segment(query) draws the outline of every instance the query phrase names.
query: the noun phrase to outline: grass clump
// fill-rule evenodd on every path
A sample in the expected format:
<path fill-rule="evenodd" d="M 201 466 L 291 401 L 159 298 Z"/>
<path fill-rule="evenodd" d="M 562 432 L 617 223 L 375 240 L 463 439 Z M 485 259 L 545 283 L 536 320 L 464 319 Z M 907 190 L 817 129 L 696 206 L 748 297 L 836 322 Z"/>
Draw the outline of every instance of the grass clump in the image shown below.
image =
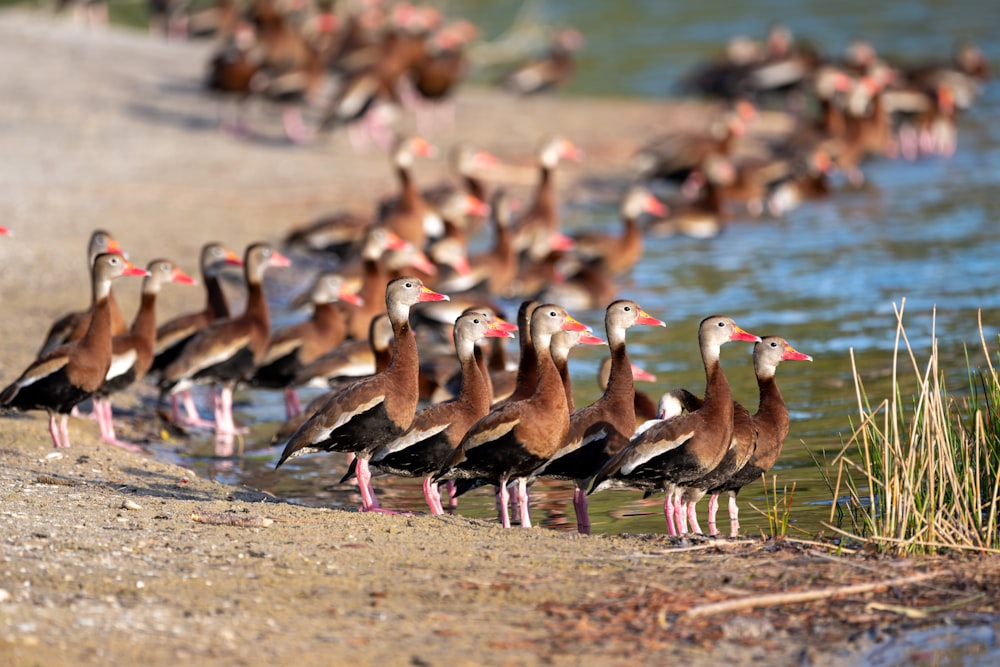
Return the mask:
<path fill-rule="evenodd" d="M 957 399 L 950 396 L 938 365 L 938 344 L 932 325 L 931 350 L 927 363 L 919 364 L 903 326 L 903 304 L 895 309 L 897 325 L 892 367 L 892 395 L 875 402 L 867 395 L 852 353 L 851 357 L 860 422 L 848 442 L 832 460 L 827 473 L 835 498 L 830 517 L 830 528 L 851 539 L 867 542 L 881 551 L 908 554 L 929 553 L 943 548 L 979 551 L 1000 551 L 1000 531 L 998 527 L 998 499 L 1000 495 L 1000 382 L 988 351 L 980 314 L 979 331 L 988 366 L 982 370 L 974 369 L 966 356 L 969 381 L 969 394 Z M 913 395 L 905 398 L 902 383 L 916 382 Z M 841 520 L 833 526 L 837 513 Z"/>

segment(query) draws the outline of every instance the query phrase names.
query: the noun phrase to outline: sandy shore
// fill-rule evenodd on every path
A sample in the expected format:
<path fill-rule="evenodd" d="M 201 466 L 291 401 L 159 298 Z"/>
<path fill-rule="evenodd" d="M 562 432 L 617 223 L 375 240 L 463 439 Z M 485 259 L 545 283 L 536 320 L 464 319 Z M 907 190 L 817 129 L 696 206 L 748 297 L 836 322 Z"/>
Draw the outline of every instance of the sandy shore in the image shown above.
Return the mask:
<path fill-rule="evenodd" d="M 709 664 L 767 659 L 772 664 L 845 664 L 858 661 L 857 651 L 884 645 L 906 628 L 943 625 L 993 627 L 1000 584 L 996 558 L 874 562 L 855 554 L 832 555 L 820 545 L 727 541 L 677 545 L 663 536 L 580 537 L 542 530 L 508 530 L 462 517 L 387 516 L 297 507 L 263 494 L 198 479 L 192 472 L 99 444 L 96 424 L 74 419 L 72 449 L 53 452 L 42 413 L 0 421 L 0 522 L 4 526 L 0 574 L 0 662 L 13 665 L 112 664 L 332 664 L 437 665 Z M 274 110 L 255 110 L 256 138 L 239 142 L 216 132 L 216 106 L 199 88 L 210 45 L 160 43 L 134 33 L 91 34 L 31 13 L 0 12 L 0 156 L 0 221 L 16 234 L 0 241 L 0 278 L 6 317 L 0 318 L 0 378 L 10 382 L 30 360 L 51 318 L 88 301 L 83 247 L 95 227 L 111 230 L 138 263 L 166 255 L 193 272 L 200 244 L 214 238 L 238 249 L 255 240 L 277 241 L 289 227 L 336 207 L 368 210 L 374 197 L 392 192 L 395 185 L 384 154 L 354 155 L 342 135 L 303 148 L 285 143 Z M 643 136 L 671 124 L 700 122 L 702 106 L 641 101 L 538 99 L 524 105 L 489 91 L 468 90 L 460 98 L 455 138 L 475 140 L 514 164 L 529 164 L 536 141 L 545 132 L 562 131 L 585 149 L 588 160 L 559 174 L 568 197 L 588 177 L 625 178 L 627 159 Z M 800 590 L 821 591 L 817 602 L 793 604 L 778 600 L 745 611 L 699 614 L 701 604 Z M 189 310 L 201 293 L 165 290 L 160 313 Z M 423 171 L 429 184 L 446 176 L 440 159 Z M 133 312 L 136 290 L 121 290 L 124 312 Z M 840 590 L 867 583 L 871 590 Z"/>

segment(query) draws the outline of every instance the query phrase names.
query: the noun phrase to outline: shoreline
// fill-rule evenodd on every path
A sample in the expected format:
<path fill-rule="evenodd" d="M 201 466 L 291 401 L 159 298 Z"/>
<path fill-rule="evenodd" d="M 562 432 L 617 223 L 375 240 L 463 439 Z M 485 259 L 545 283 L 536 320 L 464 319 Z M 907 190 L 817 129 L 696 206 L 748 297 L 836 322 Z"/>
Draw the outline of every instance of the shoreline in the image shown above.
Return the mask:
<path fill-rule="evenodd" d="M 5 417 L 0 432 L 0 511 L 5 543 L 0 578 L 0 654 L 15 664 L 240 664 L 280 663 L 329 664 L 571 665 L 593 660 L 606 664 L 684 660 L 692 666 L 755 660 L 816 665 L 858 664 L 859 654 L 909 629 L 944 625 L 995 628 L 1000 577 L 997 557 L 940 557 L 916 560 L 873 559 L 791 540 L 782 543 L 748 539 L 681 543 L 661 535 L 580 536 L 541 530 L 502 530 L 493 523 L 454 516 L 391 516 L 297 506 L 257 491 L 200 479 L 186 469 L 102 445 L 93 422 L 72 420 L 73 449 L 53 451 L 41 412 Z M 1 108 L 0 221 L 15 233 L 0 243 L 4 304 L 12 316 L 0 319 L 0 374 L 8 382 L 27 364 L 51 318 L 84 302 L 84 245 L 93 228 L 107 227 L 138 262 L 167 255 L 188 270 L 209 235 L 238 250 L 254 240 L 278 240 L 289 228 L 327 210 L 361 207 L 395 187 L 386 155 L 353 155 L 342 133 L 305 148 L 286 144 L 276 114 L 258 107 L 253 114 L 257 139 L 238 142 L 215 131 L 216 106 L 197 85 L 211 45 L 164 43 L 130 31 L 92 34 L 34 12 L 0 11 L 0 57 L 12 102 Z M 632 99 L 541 98 L 525 104 L 496 92 L 473 88 L 460 93 L 456 139 L 476 139 L 513 164 L 526 164 L 540 135 L 559 130 L 581 145 L 588 159 L 561 172 L 559 186 L 571 197 L 589 177 L 617 178 L 637 142 L 658 128 L 703 120 L 704 104 Z M 693 618 L 686 612 L 705 603 L 791 590 L 835 590 L 858 583 L 875 584 L 874 591 L 837 597 L 838 603 L 785 605 Z M 160 316 L 190 309 L 203 295 L 179 288 L 163 291 Z M 427 162 L 427 185 L 445 177 L 444 161 Z M 928 573 L 932 584 L 877 585 Z M 921 610 L 923 617 L 868 607 L 872 603 Z M 136 290 L 120 290 L 123 311 L 134 311 Z M 141 398 L 128 396 L 115 407 L 137 408 Z"/>

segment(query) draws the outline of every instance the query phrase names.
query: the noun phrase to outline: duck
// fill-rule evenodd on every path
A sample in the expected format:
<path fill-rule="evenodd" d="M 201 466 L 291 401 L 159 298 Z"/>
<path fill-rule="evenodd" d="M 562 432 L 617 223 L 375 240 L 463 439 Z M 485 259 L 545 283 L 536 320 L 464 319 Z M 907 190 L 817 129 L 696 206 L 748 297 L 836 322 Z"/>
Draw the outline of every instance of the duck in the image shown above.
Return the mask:
<path fill-rule="evenodd" d="M 94 411 L 101 430 L 101 440 L 109 444 L 133 451 L 141 451 L 139 446 L 117 439 L 114 429 L 111 396 L 127 388 L 144 377 L 152 366 L 156 333 L 156 299 L 162 287 L 169 283 L 193 285 L 196 281 L 169 260 L 158 259 L 149 263 L 146 270 L 148 275 L 143 280 L 140 305 L 131 327 L 128 331 L 114 336 L 112 340 L 112 361 L 101 386 L 92 396 Z"/>
<path fill-rule="evenodd" d="M 508 482 L 517 480 L 521 525 L 526 528 L 531 527 L 526 485 L 528 476 L 557 450 L 568 433 L 569 413 L 564 388 L 551 354 L 550 344 L 555 333 L 561 330 L 588 331 L 588 327 L 571 316 L 563 307 L 556 304 L 543 304 L 536 307 L 531 314 L 530 329 L 535 350 L 538 381 L 531 396 L 522 400 L 510 401 L 492 409 L 488 414 L 472 425 L 446 465 L 433 478 L 433 482 L 445 479 L 488 479 L 499 487 L 500 522 L 505 529 L 510 527 Z"/>
<path fill-rule="evenodd" d="M 418 11 L 406 2 L 396 6 L 377 44 L 350 59 L 363 64 L 344 67 L 347 58 L 339 58 L 336 64 L 346 70 L 343 83 L 323 114 L 321 125 L 322 131 L 347 126 L 349 140 L 356 151 L 360 152 L 367 149 L 371 143 L 387 150 L 391 147 L 392 133 L 385 121 L 384 109 L 398 105 L 400 79 L 426 56 L 426 37 L 435 26 L 436 20 L 430 13 Z"/>
<path fill-rule="evenodd" d="M 221 243 L 212 241 L 204 244 L 201 249 L 199 263 L 201 280 L 206 294 L 205 307 L 201 310 L 177 316 L 157 326 L 154 356 L 149 372 L 153 374 L 160 374 L 180 353 L 183 348 L 197 333 L 213 322 L 230 317 L 230 309 L 220 281 L 220 272 L 227 267 L 243 267 L 243 259 L 233 251 Z M 174 424 L 205 427 L 213 424 L 200 418 L 189 389 L 170 394 L 172 408 L 170 421 Z M 185 417 L 179 412 L 182 403 L 185 410 Z"/>
<path fill-rule="evenodd" d="M 625 274 L 632 269 L 642 256 L 644 243 L 643 232 L 639 219 L 644 213 L 660 217 L 667 215 L 667 209 L 662 202 L 652 195 L 646 186 L 639 184 L 630 187 L 621 203 L 620 212 L 623 227 L 621 235 L 612 235 L 604 233 L 588 233 L 572 235 L 573 248 L 576 255 L 584 260 L 598 260 L 606 272 L 614 276 Z"/>
<path fill-rule="evenodd" d="M 566 84 L 572 76 L 575 66 L 575 53 L 584 46 L 584 39 L 581 33 L 573 28 L 568 27 L 558 30 L 552 38 L 547 54 L 530 59 L 518 65 L 502 77 L 500 84 L 505 90 L 522 95 L 532 95 L 553 90 Z"/>
<path fill-rule="evenodd" d="M 397 198 L 384 205 L 378 216 L 378 223 L 393 232 L 416 248 L 422 250 L 427 242 L 428 236 L 440 236 L 443 231 L 443 223 L 435 212 L 431 210 L 414 181 L 412 173 L 412 167 L 417 156 L 429 158 L 436 154 L 436 148 L 419 135 L 400 138 L 391 157 L 399 181 L 400 191 Z"/>
<path fill-rule="evenodd" d="M 723 231 L 729 220 L 723 193 L 725 187 L 735 182 L 737 172 L 731 161 L 718 156 L 706 158 L 700 169 L 704 174 L 704 182 L 700 187 L 700 194 L 696 200 L 671 203 L 669 215 L 648 220 L 645 227 L 646 233 L 655 236 L 667 236 L 680 235 L 702 239 L 716 237 Z"/>
<path fill-rule="evenodd" d="M 102 385 L 112 361 L 112 338 L 110 297 L 112 280 L 122 276 L 145 276 L 147 272 L 127 261 L 122 255 L 114 253 L 102 253 L 95 258 L 91 266 L 92 306 L 87 329 L 82 337 L 65 343 L 36 358 L 20 375 L 0 393 L 0 408 L 7 410 L 46 410 L 49 417 L 49 430 L 55 449 L 71 447 L 68 429 L 68 416 L 74 406 L 93 395 Z"/>
<path fill-rule="evenodd" d="M 244 280 L 247 291 L 247 300 L 244 312 L 237 316 L 214 321 L 195 335 L 185 346 L 177 358 L 164 369 L 159 382 L 160 392 L 175 393 L 188 388 L 199 382 L 211 382 L 217 389 L 213 397 L 216 435 L 225 438 L 238 434 L 232 411 L 232 395 L 236 385 L 248 379 L 256 366 L 264 359 L 270 337 L 270 312 L 263 288 L 264 274 L 269 267 L 290 267 L 290 260 L 266 242 L 258 242 L 247 246 L 244 255 Z"/>
<path fill-rule="evenodd" d="M 729 385 L 720 363 L 720 348 L 726 343 L 733 341 L 758 342 L 759 337 L 740 328 L 731 317 L 715 315 L 704 319 L 699 326 L 698 340 L 706 377 L 705 399 L 701 408 L 655 424 L 638 434 L 600 469 L 595 476 L 589 493 L 616 487 L 637 487 L 649 493 L 662 489 L 666 491 L 664 510 L 668 532 L 672 535 L 678 534 L 677 524 L 680 518 L 675 497 L 684 484 L 698 479 L 718 465 L 731 445 L 733 429 L 733 401 Z"/>
<path fill-rule="evenodd" d="M 699 487 L 706 487 L 705 492 L 710 493 L 708 523 L 709 535 L 718 535 L 716 516 L 720 495 L 727 494 L 731 538 L 739 535 L 738 507 L 735 498 L 743 487 L 760 480 L 762 475 L 770 470 L 777 461 L 790 426 L 789 413 L 775 379 L 777 366 L 783 361 L 812 361 L 812 357 L 796 350 L 781 336 L 766 336 L 755 344 L 753 357 L 760 397 L 757 412 L 752 415 L 744 408 L 745 418 L 738 422 L 734 421 L 734 441 L 739 436 L 744 440 L 748 439 L 747 430 L 752 436 L 752 447 L 746 462 L 729 475 L 718 477 L 723 481 L 703 480 Z"/>
<path fill-rule="evenodd" d="M 590 481 L 610 458 L 627 445 L 636 428 L 636 417 L 634 407 L 634 381 L 626 347 L 626 331 L 635 325 L 666 326 L 663 321 L 651 316 L 632 300 L 616 300 L 608 305 L 605 312 L 605 328 L 611 353 L 610 376 L 604 392 L 595 402 L 571 413 L 567 437 L 556 453 L 534 473 L 538 476 L 571 480 L 575 483 L 574 500 L 578 531 L 582 534 L 589 534 L 591 529 L 587 506 L 586 491 Z"/>
<path fill-rule="evenodd" d="M 515 222 L 512 229 L 515 249 L 520 253 L 525 253 L 530 261 L 536 262 L 542 259 L 553 249 L 567 250 L 566 238 L 560 231 L 560 219 L 554 181 L 554 172 L 562 160 L 578 161 L 582 159 L 582 151 L 566 138 L 559 135 L 549 135 L 542 140 L 537 153 L 539 177 L 532 202 Z"/>
<path fill-rule="evenodd" d="M 293 382 L 297 386 L 305 386 L 326 390 L 309 402 L 302 412 L 285 420 L 272 437 L 272 444 L 283 444 L 303 424 L 314 415 L 334 391 L 343 384 L 381 372 L 387 367 L 391 358 L 391 346 L 393 339 L 393 329 L 386 313 L 372 319 L 367 340 L 345 340 L 338 346 L 301 369 L 296 375 Z"/>
<path fill-rule="evenodd" d="M 249 381 L 252 386 L 284 390 L 286 420 L 303 411 L 294 386 L 295 378 L 302 368 L 342 343 L 346 337 L 346 322 L 335 304 L 340 302 L 356 306 L 363 305 L 362 300 L 340 274 L 332 272 L 320 274 L 309 293 L 314 312 L 308 320 L 290 326 L 273 333 L 263 358 L 254 371 Z"/>
<path fill-rule="evenodd" d="M 36 356 L 41 357 L 64 343 L 80 339 L 89 327 L 89 319 L 93 310 L 93 302 L 88 309 L 68 313 L 56 319 L 51 326 Z M 107 230 L 98 229 L 91 234 L 87 246 L 88 270 L 98 255 L 108 253 L 124 255 L 122 247 Z M 112 290 L 109 294 L 109 305 L 111 317 L 111 328 L 113 335 L 124 332 L 128 326 Z"/>
<path fill-rule="evenodd" d="M 412 102 L 415 112 L 417 130 L 423 134 L 428 134 L 437 130 L 453 130 L 455 123 L 455 109 L 452 97 L 455 89 L 465 76 L 469 64 L 463 48 L 476 36 L 477 30 L 473 24 L 463 19 L 444 26 L 429 37 L 425 54 L 412 65 L 408 73 L 411 84 L 416 94 Z"/>
<path fill-rule="evenodd" d="M 512 200 L 505 189 L 500 188 L 495 191 L 489 205 L 489 216 L 493 233 L 492 247 L 481 252 L 471 254 L 468 258 L 469 273 L 465 275 L 457 275 L 445 278 L 436 284 L 439 288 L 453 291 L 472 290 L 482 290 L 485 294 L 509 297 L 518 272 L 518 257 L 513 245 L 511 230 L 512 212 Z"/>
<path fill-rule="evenodd" d="M 386 288 L 385 303 L 394 334 L 390 364 L 380 373 L 343 385 L 328 397 L 319 410 L 290 437 L 276 465 L 276 469 L 291 457 L 315 451 L 337 451 L 353 453 L 359 460 L 356 471 L 362 502 L 362 511 L 376 511 L 380 509 L 372 487 L 369 459 L 376 448 L 401 435 L 410 425 L 415 415 L 418 398 L 418 359 L 416 342 L 409 321 L 410 308 L 418 302 L 447 300 L 447 296 L 427 288 L 418 278 L 406 276 L 392 280 Z"/>
<path fill-rule="evenodd" d="M 440 495 L 431 475 L 439 470 L 458 445 L 470 426 L 489 411 L 492 397 L 488 377 L 478 363 L 475 354 L 477 341 L 484 338 L 513 338 L 513 333 L 474 309 L 457 318 L 454 327 L 454 341 L 461 368 L 460 390 L 455 398 L 430 406 L 417 414 L 408 429 L 397 438 L 378 447 L 372 454 L 371 465 L 379 470 L 406 477 L 423 476 L 423 491 L 431 513 L 439 515 L 444 513 Z"/>

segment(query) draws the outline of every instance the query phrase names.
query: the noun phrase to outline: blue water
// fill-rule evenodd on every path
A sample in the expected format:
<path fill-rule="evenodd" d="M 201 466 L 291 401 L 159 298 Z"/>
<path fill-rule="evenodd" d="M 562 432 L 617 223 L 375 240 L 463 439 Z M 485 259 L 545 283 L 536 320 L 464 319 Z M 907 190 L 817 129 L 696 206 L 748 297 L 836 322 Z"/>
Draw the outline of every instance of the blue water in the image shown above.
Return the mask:
<path fill-rule="evenodd" d="M 775 471 L 778 489 L 796 487 L 791 519 L 807 534 L 817 533 L 829 515 L 830 495 L 809 453 L 832 455 L 850 435 L 850 420 L 858 421 L 850 361 L 852 349 L 873 402 L 889 395 L 888 378 L 896 331 L 894 308 L 905 300 L 906 330 L 919 362 L 928 358 L 934 308 L 941 356 L 952 390 L 965 389 L 965 347 L 976 364 L 982 360 L 976 314 L 981 308 L 988 343 L 995 354 L 1000 313 L 1000 225 L 1000 202 L 995 194 L 1000 183 L 1000 86 L 993 84 L 960 122 L 958 151 L 954 158 L 872 162 L 865 170 L 869 184 L 859 190 L 843 189 L 825 201 L 805 205 L 782 218 L 738 222 L 717 239 L 651 238 L 642 261 L 622 287 L 622 293 L 668 323 L 668 329 L 629 332 L 632 360 L 658 376 L 658 382 L 642 388 L 653 396 L 678 385 L 699 391 L 705 384 L 695 341 L 697 324 L 706 314 L 727 313 L 755 334 L 779 334 L 816 359 L 812 364 L 786 363 L 779 371 L 779 381 L 794 418 L 784 454 Z M 974 2 L 839 2 L 669 3 L 647 0 L 612 2 L 564 0 L 537 6 L 542 21 L 577 26 L 588 40 L 575 77 L 563 95 L 667 97 L 682 74 L 703 59 L 719 53 L 725 40 L 738 33 L 761 37 L 776 18 L 825 52 L 838 55 L 853 37 L 865 37 L 883 53 L 908 61 L 947 56 L 958 39 L 974 39 L 995 64 L 1000 60 L 1000 14 Z M 265 446 L 282 414 L 279 394 L 248 392 L 238 418 L 253 425 L 245 457 L 222 462 L 177 454 L 187 463 L 228 481 L 242 482 L 308 503 L 353 507 L 358 499 L 349 488 L 335 485 L 346 463 L 338 457 L 316 456 L 292 460 L 278 473 L 271 472 L 277 452 Z M 658 499 L 643 501 L 635 493 L 611 492 L 594 496 L 594 532 L 663 531 Z M 521 6 L 521 2 L 458 0 L 446 4 L 450 14 L 465 15 L 482 26 L 486 40 L 501 35 Z M 755 407 L 756 393 L 748 349 L 726 348 L 722 357 L 737 398 Z M 617 227 L 616 207 L 569 200 L 564 205 L 573 229 Z M 572 366 L 578 406 L 595 400 L 599 351 L 574 351 Z M 572 514 L 567 486 L 539 487 L 542 524 L 571 528 Z M 389 506 L 417 510 L 424 508 L 418 484 L 386 478 L 377 487 Z M 747 503 L 763 506 L 763 487 L 756 485 L 741 494 L 744 530 L 766 529 L 767 524 Z M 492 498 L 472 493 L 459 510 L 465 515 L 492 516 Z M 602 312 L 574 313 L 600 330 Z M 211 451 L 206 439 L 198 451 Z"/>

